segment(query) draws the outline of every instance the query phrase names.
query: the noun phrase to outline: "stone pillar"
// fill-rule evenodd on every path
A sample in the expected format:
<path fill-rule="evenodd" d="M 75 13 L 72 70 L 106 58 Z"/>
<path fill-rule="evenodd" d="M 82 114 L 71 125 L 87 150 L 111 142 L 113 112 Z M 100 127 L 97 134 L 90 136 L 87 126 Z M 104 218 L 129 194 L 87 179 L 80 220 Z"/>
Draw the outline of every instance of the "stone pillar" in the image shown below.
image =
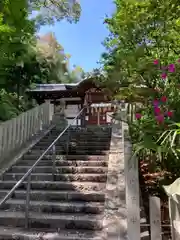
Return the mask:
<path fill-rule="evenodd" d="M 111 145 L 108 164 L 107 184 L 106 187 L 105 211 L 105 215 L 104 224 L 105 231 L 108 240 L 123 240 L 127 239 L 127 213 L 126 209 L 125 190 L 125 186 L 124 155 L 123 150 L 124 152 L 124 147 L 122 139 L 122 129 L 119 121 L 112 124 L 112 132 Z"/>
<path fill-rule="evenodd" d="M 49 103 L 49 110 L 48 108 L 49 114 L 49 122 L 52 122 L 54 114 L 54 104 L 52 104 L 50 99 L 45 100 L 46 103 Z"/>
<path fill-rule="evenodd" d="M 59 104 L 55 106 L 55 113 L 54 119 L 53 121 L 55 125 L 56 123 L 56 128 L 60 129 L 60 130 L 65 128 L 68 123 L 65 117 L 65 102 L 60 100 L 60 103 Z"/>

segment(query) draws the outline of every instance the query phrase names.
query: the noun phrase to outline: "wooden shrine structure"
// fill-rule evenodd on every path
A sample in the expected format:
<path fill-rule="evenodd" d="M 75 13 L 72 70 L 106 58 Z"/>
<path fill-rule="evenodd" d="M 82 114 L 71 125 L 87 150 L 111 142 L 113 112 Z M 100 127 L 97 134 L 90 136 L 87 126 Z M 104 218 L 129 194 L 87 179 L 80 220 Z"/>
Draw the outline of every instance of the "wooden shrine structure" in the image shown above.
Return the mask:
<path fill-rule="evenodd" d="M 51 101 L 55 106 L 55 111 L 57 112 L 59 108 L 58 107 L 63 100 L 65 107 L 65 114 L 68 122 L 71 122 L 78 113 L 83 107 L 83 106 L 87 104 L 90 106 L 87 110 L 83 118 L 77 125 L 81 125 L 82 121 L 86 124 L 90 125 L 94 124 L 99 125 L 111 124 L 111 116 L 116 109 L 116 105 L 112 104 L 109 97 L 102 88 L 97 87 L 92 78 L 87 78 L 77 83 L 65 84 L 37 84 L 35 88 L 31 90 L 28 90 L 28 94 L 38 102 L 39 105 L 46 101 Z"/>

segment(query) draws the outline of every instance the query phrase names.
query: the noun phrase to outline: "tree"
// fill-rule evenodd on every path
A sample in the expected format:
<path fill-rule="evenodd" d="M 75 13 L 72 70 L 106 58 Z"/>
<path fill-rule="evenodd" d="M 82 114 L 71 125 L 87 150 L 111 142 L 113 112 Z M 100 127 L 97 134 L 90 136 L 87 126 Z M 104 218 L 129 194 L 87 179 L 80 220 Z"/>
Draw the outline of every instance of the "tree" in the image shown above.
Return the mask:
<path fill-rule="evenodd" d="M 110 32 L 109 36 L 105 39 L 104 44 L 107 50 L 102 56 L 101 62 L 104 68 L 105 76 L 103 80 L 106 85 L 111 91 L 115 98 L 124 99 L 130 103 L 135 103 L 139 102 L 144 103 L 136 109 L 137 119 L 132 122 L 129 121 L 130 136 L 136 153 L 140 160 L 149 160 L 151 171 L 171 172 L 171 180 L 177 176 L 177 169 L 179 169 L 179 162 L 178 141 L 171 141 L 176 137 L 171 135 L 178 132 L 176 122 L 179 122 L 180 116 L 179 106 L 180 102 L 179 86 L 180 82 L 180 68 L 178 60 L 180 53 L 180 10 L 178 0 L 169 0 L 155 1 L 147 0 L 143 1 L 133 0 L 115 0 L 116 10 L 112 17 L 104 20 Z M 162 179 L 164 181 L 166 177 L 159 179 L 156 178 L 158 185 Z M 172 71 L 172 66 L 174 66 L 175 71 Z M 160 116 L 156 113 L 160 110 Z M 154 105 L 157 101 L 159 106 Z"/>
<path fill-rule="evenodd" d="M 69 76 L 65 74 L 69 71 L 68 70 L 66 63 L 66 56 L 65 56 L 63 47 L 58 43 L 54 35 L 55 34 L 50 33 L 43 36 L 41 36 L 37 42 L 36 49 L 36 57 L 43 70 L 42 71 L 46 76 L 44 79 L 41 77 L 40 81 L 43 81 L 47 83 L 52 82 L 56 83 L 66 81 L 67 77 Z"/>
<path fill-rule="evenodd" d="M 42 25 L 50 24 L 54 24 L 55 21 L 60 21 L 63 19 L 67 19 L 70 23 L 78 21 L 80 16 L 81 11 L 81 7 L 77 0 L 29 0 L 29 8 L 30 12 L 34 11 L 34 18 L 37 24 L 37 26 Z"/>
<path fill-rule="evenodd" d="M 55 82 L 70 81 L 69 75 L 65 74 L 68 69 L 65 61 L 66 57 L 59 47 L 60 47 L 56 40 L 51 39 L 52 47 L 48 46 L 49 55 L 46 54 L 45 47 L 43 53 L 43 47 L 39 47 L 36 35 L 37 31 L 42 24 L 51 24 L 66 18 L 69 22 L 78 21 L 80 12 L 80 5 L 74 1 L 34 0 L 19 0 L 18 2 L 11 0 L 2 0 L 0 3 L 0 78 L 0 86 L 3 90 L 0 94 L 0 99 L 6 99 L 0 102 L 0 119 L 6 120 L 11 116 L 15 116 L 12 114 L 4 114 L 3 109 L 9 109 L 11 100 L 15 110 L 13 110 L 15 115 L 26 108 L 20 106 L 28 106 L 32 104 L 24 104 L 23 96 L 25 96 L 25 90 L 34 83 L 47 82 Z M 13 100 L 17 97 L 17 101 Z M 14 94 L 12 99 L 11 94 Z M 4 105 L 4 101 L 7 103 Z"/>
<path fill-rule="evenodd" d="M 16 59 L 16 62 L 21 62 L 21 52 L 24 53 L 24 45 L 32 45 L 32 40 L 34 40 L 34 34 L 37 29 L 43 24 L 52 24 L 55 20 L 59 21 L 65 18 L 70 22 L 74 21 L 77 22 L 79 18 L 80 12 L 80 4 L 73 0 L 66 1 L 62 0 L 58 1 L 46 0 L 29 0 L 28 2 L 25 0 L 20 0 L 16 3 L 15 1 L 11 0 L 2 0 L 0 4 L 0 57 L 2 60 L 0 64 L 8 62 L 8 64 L 10 60 Z M 29 20 L 29 15 L 32 17 Z M 26 53 L 23 55 L 27 55 Z"/>
<path fill-rule="evenodd" d="M 76 82 L 81 81 L 79 80 L 83 80 L 82 79 L 85 75 L 85 73 L 83 69 L 79 66 L 74 65 L 72 70 L 70 74 L 72 80 Z"/>
<path fill-rule="evenodd" d="M 0 44 L 0 65 L 1 69 L 14 62 L 18 63 L 22 61 L 22 59 L 26 54 L 27 46 L 31 45 L 32 41 L 32 37 L 35 33 L 34 22 L 28 19 L 27 4 L 26 0 L 21 0 L 16 3 L 12 0 L 6 1 L 7 0 L 2 0 L 0 7 Z"/>
<path fill-rule="evenodd" d="M 159 1 L 153 2 L 149 0 L 143 1 L 139 1 L 135 0 L 131 1 L 119 0 L 115 0 L 116 10 L 112 17 L 113 18 L 105 19 L 105 23 L 110 31 L 109 37 L 105 40 L 104 44 L 107 49 L 107 53 L 103 54 L 102 58 L 102 62 L 104 65 L 104 70 L 108 73 L 107 84 L 112 86 L 112 88 L 119 92 L 121 86 L 125 84 L 128 87 L 133 84 L 140 86 L 141 85 L 145 85 L 149 88 L 154 87 L 157 79 L 157 71 L 154 71 L 153 64 L 153 59 L 161 59 L 161 64 L 167 65 L 179 57 L 180 50 L 179 45 L 179 39 L 180 21 L 179 16 L 180 10 L 178 6 L 178 1 L 174 0 L 168 1 Z"/>

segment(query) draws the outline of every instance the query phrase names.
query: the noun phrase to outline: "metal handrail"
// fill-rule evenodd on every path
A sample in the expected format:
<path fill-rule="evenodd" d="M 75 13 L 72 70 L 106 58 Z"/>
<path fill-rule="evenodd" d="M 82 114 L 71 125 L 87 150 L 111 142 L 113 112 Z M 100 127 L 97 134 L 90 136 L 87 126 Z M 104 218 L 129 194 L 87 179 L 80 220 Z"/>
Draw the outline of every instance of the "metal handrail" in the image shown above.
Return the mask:
<path fill-rule="evenodd" d="M 25 220 L 25 227 L 28 227 L 29 210 L 29 206 L 30 196 L 29 196 L 31 180 L 31 174 L 34 169 L 38 164 L 41 160 L 52 147 L 53 149 L 53 154 L 51 155 L 55 156 L 55 145 L 56 143 L 64 133 L 68 130 L 81 114 L 84 110 L 87 107 L 83 107 L 73 120 L 58 136 L 49 146 L 41 155 L 33 165 L 24 175 L 15 185 L 0 202 L 0 207 L 10 198 L 15 191 L 23 182 L 26 178 L 28 178 L 26 200 Z M 55 164 L 55 159 L 53 159 L 53 169 Z M 52 174 L 54 177 L 54 168 Z M 68 139 L 69 137 L 69 130 L 68 132 Z M 67 147 L 68 149 L 68 144 Z"/>

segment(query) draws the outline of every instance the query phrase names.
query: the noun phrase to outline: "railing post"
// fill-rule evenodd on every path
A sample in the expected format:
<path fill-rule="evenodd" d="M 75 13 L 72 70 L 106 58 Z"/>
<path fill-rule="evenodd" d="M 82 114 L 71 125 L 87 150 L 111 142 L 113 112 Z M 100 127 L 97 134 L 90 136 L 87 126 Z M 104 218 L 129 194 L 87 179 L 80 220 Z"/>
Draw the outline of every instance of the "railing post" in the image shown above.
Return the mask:
<path fill-rule="evenodd" d="M 52 150 L 52 161 L 53 167 L 52 172 L 53 182 L 55 180 L 55 176 L 56 162 L 56 147 L 57 146 L 53 145 Z"/>
<path fill-rule="evenodd" d="M 30 174 L 27 179 L 27 186 L 26 195 L 26 199 L 25 214 L 25 228 L 28 228 L 29 224 L 29 211 L 30 199 L 30 195 L 31 181 L 31 174 Z"/>
<path fill-rule="evenodd" d="M 77 117 L 76 122 L 76 129 L 77 127 L 78 129 L 79 125 L 81 118 L 82 114 L 79 114 L 81 115 Z"/>
<path fill-rule="evenodd" d="M 88 108 L 86 107 L 85 109 L 85 105 L 83 105 L 84 109 L 82 113 L 80 114 L 81 122 L 81 127 L 85 127 L 86 111 L 84 110 Z"/>
<path fill-rule="evenodd" d="M 67 130 L 67 138 L 66 151 L 66 155 L 68 155 L 69 149 L 69 140 L 70 136 L 68 135 L 70 135 L 69 128 Z"/>
<path fill-rule="evenodd" d="M 76 128 L 78 126 L 79 118 L 77 116 L 76 123 Z"/>

